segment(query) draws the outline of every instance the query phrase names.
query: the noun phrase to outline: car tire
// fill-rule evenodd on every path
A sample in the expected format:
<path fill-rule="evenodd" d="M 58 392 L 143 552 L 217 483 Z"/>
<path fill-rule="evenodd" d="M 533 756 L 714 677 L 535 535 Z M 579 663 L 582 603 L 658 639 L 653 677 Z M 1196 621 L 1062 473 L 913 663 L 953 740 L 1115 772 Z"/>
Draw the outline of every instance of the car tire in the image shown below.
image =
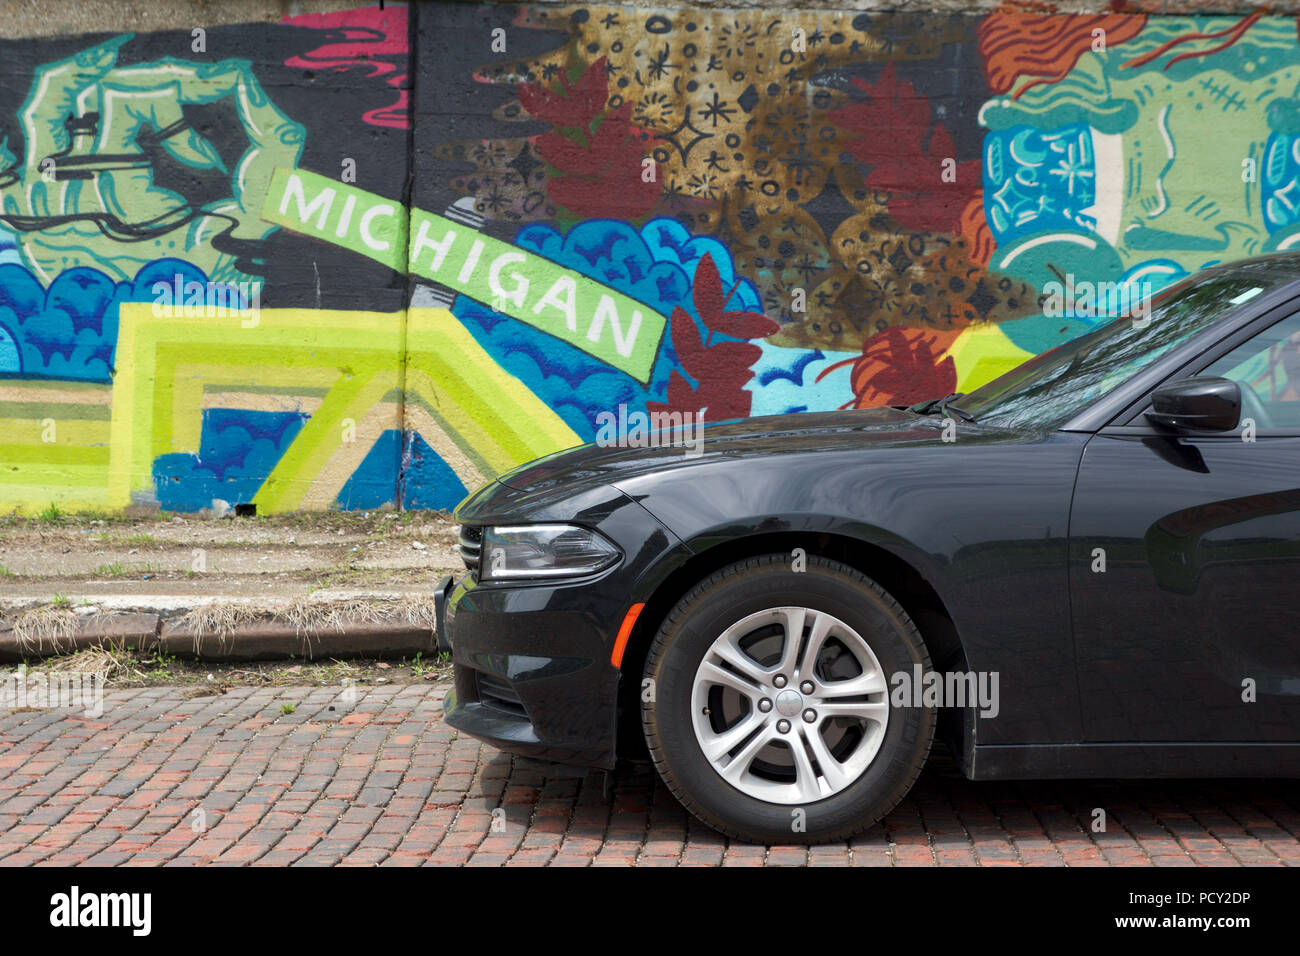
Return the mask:
<path fill-rule="evenodd" d="M 670 791 L 696 817 L 730 837 L 762 844 L 819 843 L 844 840 L 874 825 L 904 797 L 924 766 L 934 737 L 936 714 L 931 707 L 890 707 L 888 675 L 930 670 L 931 658 L 920 632 L 902 607 L 880 586 L 850 566 L 817 556 L 805 556 L 800 568 L 788 554 L 770 554 L 741 561 L 716 571 L 691 589 L 666 616 L 648 652 L 642 706 L 643 730 L 654 765 Z M 798 632 L 797 644 L 786 636 Z"/>

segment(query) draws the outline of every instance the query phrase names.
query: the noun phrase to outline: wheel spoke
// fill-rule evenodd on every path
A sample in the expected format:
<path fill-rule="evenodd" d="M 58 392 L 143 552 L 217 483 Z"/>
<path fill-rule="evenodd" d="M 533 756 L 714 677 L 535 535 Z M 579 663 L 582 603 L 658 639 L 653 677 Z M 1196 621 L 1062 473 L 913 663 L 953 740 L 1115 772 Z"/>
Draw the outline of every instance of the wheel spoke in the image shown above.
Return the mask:
<path fill-rule="evenodd" d="M 805 608 L 793 607 L 781 608 L 785 633 L 779 670 L 789 676 L 795 671 L 799 649 L 808 612 Z"/>
<path fill-rule="evenodd" d="M 707 660 L 701 663 L 699 671 L 699 679 L 711 684 L 724 686 L 732 689 L 749 699 L 758 698 L 760 689 L 756 682 Z"/>
<path fill-rule="evenodd" d="M 866 701 L 827 701 L 823 700 L 815 705 L 819 717 L 843 716 L 860 718 L 884 725 L 888 715 L 889 705 L 887 701 L 872 702 Z"/>
<path fill-rule="evenodd" d="M 717 736 L 703 744 L 703 750 L 707 758 L 715 764 L 745 740 L 749 735 L 762 728 L 767 720 L 754 712 L 750 712 L 731 727 L 721 732 Z"/>
<path fill-rule="evenodd" d="M 759 751 L 770 742 L 775 733 L 771 725 L 765 722 L 759 731 L 724 767 L 720 768 L 721 775 L 731 783 L 739 785 L 749 768 L 750 764 Z"/>
<path fill-rule="evenodd" d="M 729 639 L 724 639 L 717 642 L 711 649 L 711 654 L 729 665 L 752 684 L 751 691 L 763 683 L 767 673 L 762 666 Z"/>
<path fill-rule="evenodd" d="M 796 732 L 788 743 L 793 757 L 796 773 L 795 787 L 802 802 L 810 802 L 820 799 L 823 795 L 821 785 L 800 733 Z"/>
<path fill-rule="evenodd" d="M 805 725 L 800 729 L 800 734 L 811 749 L 816 759 L 822 775 L 831 793 L 837 792 L 852 782 L 852 777 L 845 773 L 843 765 L 832 755 L 816 725 Z"/>
<path fill-rule="evenodd" d="M 835 621 L 831 615 L 822 613 L 815 613 L 809 631 L 809 638 L 807 646 L 798 663 L 798 675 L 801 680 L 806 679 L 816 680 L 815 671 L 817 659 L 827 639 L 831 634 Z"/>
<path fill-rule="evenodd" d="M 836 698 L 864 696 L 885 693 L 888 689 L 888 684 L 883 674 L 876 668 L 846 680 L 820 683 L 820 696 L 826 700 L 835 700 Z"/>

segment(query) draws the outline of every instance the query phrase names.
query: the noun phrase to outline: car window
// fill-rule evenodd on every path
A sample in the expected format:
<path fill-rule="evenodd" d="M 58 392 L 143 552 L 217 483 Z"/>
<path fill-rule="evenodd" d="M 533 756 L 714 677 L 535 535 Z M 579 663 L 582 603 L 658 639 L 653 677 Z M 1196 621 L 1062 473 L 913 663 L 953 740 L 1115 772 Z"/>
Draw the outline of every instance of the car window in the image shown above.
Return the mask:
<path fill-rule="evenodd" d="M 1199 377 L 1223 377 L 1237 382 L 1243 393 L 1242 417 L 1256 417 L 1260 427 L 1287 428 L 1300 428 L 1300 314 L 1296 314 L 1269 327 L 1235 348 L 1199 373 Z"/>
<path fill-rule="evenodd" d="M 1245 305 L 1250 300 L 1292 279 L 1246 263 L 1232 272 L 1206 273 L 1167 289 L 1153 300 L 1150 314 L 1145 319 L 1119 318 L 1033 359 L 956 401 L 957 405 L 980 422 L 1003 425 L 1048 425 L 1061 423 L 1118 387 L 1163 355 Z"/>

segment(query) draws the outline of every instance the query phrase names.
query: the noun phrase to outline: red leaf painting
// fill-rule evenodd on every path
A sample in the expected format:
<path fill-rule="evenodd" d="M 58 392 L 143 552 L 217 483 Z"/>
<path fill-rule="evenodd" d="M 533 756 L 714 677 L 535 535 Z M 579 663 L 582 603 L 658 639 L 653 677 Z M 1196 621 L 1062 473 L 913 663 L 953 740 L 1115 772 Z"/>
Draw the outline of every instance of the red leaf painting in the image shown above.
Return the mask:
<path fill-rule="evenodd" d="M 726 310 L 726 304 L 737 287 L 726 290 L 711 255 L 706 254 L 697 267 L 693 287 L 693 301 L 707 335 L 703 338 L 694 318 L 680 306 L 674 309 L 670 324 L 673 347 L 681 367 L 696 382 L 694 386 L 678 370 L 671 373 L 665 403 L 646 403 L 649 412 L 705 413 L 707 420 L 718 421 L 748 416 L 751 408 L 751 394 L 743 389 L 752 376 L 751 367 L 762 355 L 762 349 L 753 343 L 735 340 L 767 337 L 779 329 L 778 324 L 761 313 L 741 310 Z M 728 337 L 714 342 L 715 334 Z"/>
<path fill-rule="evenodd" d="M 578 218 L 614 218 L 634 221 L 649 212 L 658 200 L 659 188 L 656 181 L 644 181 L 642 131 L 631 124 L 632 103 L 628 102 L 615 109 L 604 109 L 609 92 L 605 57 L 591 63 L 578 81 L 572 85 L 562 73 L 560 81 L 562 93 L 537 84 L 520 84 L 517 91 L 523 108 L 533 117 L 551 122 L 556 130 L 536 137 L 538 154 L 556 171 L 549 180 L 548 193 L 552 201 Z"/>
<path fill-rule="evenodd" d="M 957 378 L 953 357 L 939 358 L 951 345 L 958 333 L 899 327 L 890 327 L 866 340 L 861 356 L 833 364 L 819 373 L 818 382 L 834 369 L 852 363 L 851 385 L 855 398 L 841 407 L 865 408 L 909 404 L 946 395 L 955 390 Z"/>
<path fill-rule="evenodd" d="M 517 92 L 524 109 L 532 116 L 549 121 L 559 127 L 589 127 L 601 110 L 607 95 L 606 57 L 602 57 L 590 65 L 576 84 L 571 85 L 562 70 L 560 77 L 562 95 L 539 84 L 520 83 Z"/>
<path fill-rule="evenodd" d="M 866 99 L 831 111 L 830 121 L 858 135 L 847 144 L 848 151 L 871 169 L 865 181 L 869 187 L 890 193 L 889 211 L 904 227 L 927 232 L 953 232 L 965 205 L 981 180 L 979 159 L 956 164 L 954 142 L 943 123 L 930 123 L 930 104 L 907 80 L 898 78 L 892 61 L 883 69 L 875 86 L 858 77 L 851 82 L 868 95 Z M 945 167 L 950 173 L 945 181 Z"/>

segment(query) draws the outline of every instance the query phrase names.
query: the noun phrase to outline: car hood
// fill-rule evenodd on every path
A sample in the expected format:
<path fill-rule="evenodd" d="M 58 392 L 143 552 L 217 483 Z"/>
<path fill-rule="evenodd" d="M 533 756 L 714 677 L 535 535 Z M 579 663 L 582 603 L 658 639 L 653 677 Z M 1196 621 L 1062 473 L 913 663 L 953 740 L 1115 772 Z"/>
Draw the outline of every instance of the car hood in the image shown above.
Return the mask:
<path fill-rule="evenodd" d="M 706 425 L 701 432 L 669 433 L 677 442 L 649 447 L 588 444 L 558 452 L 526 464 L 496 479 L 503 485 L 532 495 L 562 488 L 570 492 L 601 485 L 614 485 L 647 473 L 686 468 L 723 459 L 742 460 L 749 457 L 812 453 L 854 447 L 907 444 L 914 442 L 933 442 L 941 420 L 892 407 L 878 409 L 777 415 Z"/>

